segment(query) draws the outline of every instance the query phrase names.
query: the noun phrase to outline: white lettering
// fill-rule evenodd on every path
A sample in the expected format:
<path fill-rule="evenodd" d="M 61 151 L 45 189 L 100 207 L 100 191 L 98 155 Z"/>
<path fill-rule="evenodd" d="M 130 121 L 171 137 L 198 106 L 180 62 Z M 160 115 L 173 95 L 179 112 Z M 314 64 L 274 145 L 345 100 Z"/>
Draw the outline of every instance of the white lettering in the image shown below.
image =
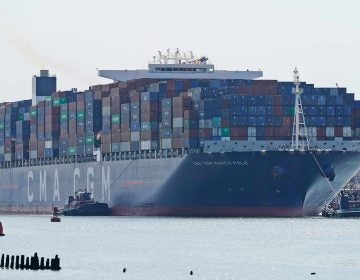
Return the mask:
<path fill-rule="evenodd" d="M 59 186 L 58 171 L 59 170 L 55 169 L 54 180 L 53 197 L 53 201 L 55 201 L 57 197 L 57 202 L 58 201 L 60 201 L 60 191 Z"/>
<path fill-rule="evenodd" d="M 94 169 L 93 167 L 89 167 L 87 170 L 87 189 L 90 193 L 91 191 L 91 197 L 94 198 L 94 182 L 92 179 L 90 182 L 90 176 L 91 176 L 93 180 L 94 176 Z"/>
<path fill-rule="evenodd" d="M 27 180 L 28 178 L 27 190 L 28 202 L 32 202 L 33 200 L 33 193 L 30 194 L 30 179 L 33 180 L 33 173 L 30 169 L 30 171 L 28 171 L 28 176 Z"/>
<path fill-rule="evenodd" d="M 80 170 L 78 167 L 74 169 L 73 180 L 73 185 L 74 193 L 77 191 L 76 186 L 76 177 L 79 177 L 80 179 Z"/>
<path fill-rule="evenodd" d="M 40 169 L 39 173 L 40 179 L 40 191 L 39 189 L 40 200 L 41 202 L 44 198 L 44 201 L 46 201 L 46 170 L 44 170 L 43 176 L 41 171 Z"/>
<path fill-rule="evenodd" d="M 108 165 L 107 169 L 107 173 L 105 176 L 105 169 L 106 168 L 102 167 L 102 200 L 105 201 L 105 198 L 107 194 L 107 200 L 110 201 L 110 186 L 111 188 L 110 181 L 110 168 Z"/>

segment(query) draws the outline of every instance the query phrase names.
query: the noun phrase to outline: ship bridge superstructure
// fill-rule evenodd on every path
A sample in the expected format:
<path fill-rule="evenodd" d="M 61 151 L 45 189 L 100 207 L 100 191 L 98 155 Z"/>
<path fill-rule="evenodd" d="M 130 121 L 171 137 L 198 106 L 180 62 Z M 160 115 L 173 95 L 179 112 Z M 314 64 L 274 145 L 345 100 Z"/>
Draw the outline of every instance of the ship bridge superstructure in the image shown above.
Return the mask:
<path fill-rule="evenodd" d="M 125 82 L 130 80 L 146 78 L 159 79 L 245 79 L 249 80 L 259 78 L 263 76 L 263 72 L 260 70 L 256 71 L 248 70 L 239 71 L 241 70 L 230 71 L 224 70 L 216 70 L 214 64 L 209 62 L 208 57 L 204 56 L 196 57 L 192 51 L 181 53 L 179 49 L 172 53 L 169 48 L 165 53 L 158 51 L 157 55 L 153 56 L 153 60 L 148 63 L 148 69 L 130 70 L 98 70 L 98 75 L 101 77 L 111 79 L 111 80 Z"/>

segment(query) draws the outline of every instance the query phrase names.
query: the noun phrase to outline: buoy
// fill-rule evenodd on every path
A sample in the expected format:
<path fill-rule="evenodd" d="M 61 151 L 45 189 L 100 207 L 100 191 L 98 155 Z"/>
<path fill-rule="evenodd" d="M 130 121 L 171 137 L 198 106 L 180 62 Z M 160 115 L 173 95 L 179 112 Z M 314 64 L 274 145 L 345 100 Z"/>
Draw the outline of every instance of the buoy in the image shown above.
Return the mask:
<path fill-rule="evenodd" d="M 123 268 L 123 273 L 127 272 L 126 271 L 126 268 Z"/>
<path fill-rule="evenodd" d="M 193 271 L 190 271 L 190 275 L 193 275 Z"/>
<path fill-rule="evenodd" d="M 51 222 L 61 222 L 60 216 L 59 218 L 58 216 L 59 212 L 58 207 L 54 207 L 53 210 L 53 212 L 51 218 Z"/>
<path fill-rule="evenodd" d="M 4 232 L 3 231 L 3 227 L 1 221 L 0 224 L 0 236 L 5 236 Z"/>

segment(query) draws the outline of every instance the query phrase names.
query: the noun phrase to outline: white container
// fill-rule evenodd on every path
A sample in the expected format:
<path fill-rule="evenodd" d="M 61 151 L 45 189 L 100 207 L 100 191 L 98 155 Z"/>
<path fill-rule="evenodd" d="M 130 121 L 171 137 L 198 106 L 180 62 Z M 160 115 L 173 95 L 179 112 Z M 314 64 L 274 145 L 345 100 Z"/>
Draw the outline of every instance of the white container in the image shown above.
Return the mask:
<path fill-rule="evenodd" d="M 343 137 L 351 137 L 352 133 L 351 132 L 351 127 L 343 127 Z"/>
<path fill-rule="evenodd" d="M 130 137 L 131 141 L 140 141 L 140 132 L 131 132 L 131 136 Z"/>
<path fill-rule="evenodd" d="M 334 137 L 334 127 L 326 127 L 326 137 Z"/>
<path fill-rule="evenodd" d="M 161 148 L 164 149 L 171 149 L 172 147 L 172 139 L 170 138 L 166 138 L 168 139 L 161 139 Z"/>
<path fill-rule="evenodd" d="M 125 152 L 126 151 L 130 151 L 130 142 L 120 142 L 120 150 Z"/>
<path fill-rule="evenodd" d="M 52 140 L 49 140 L 45 141 L 45 148 L 47 149 L 51 149 L 53 145 L 52 144 Z"/>
<path fill-rule="evenodd" d="M 30 151 L 30 155 L 29 153 L 30 159 L 36 159 L 37 157 L 37 152 L 35 149 L 34 151 Z"/>
<path fill-rule="evenodd" d="M 205 128 L 205 121 L 206 120 L 203 119 L 199 120 L 199 128 Z"/>
<path fill-rule="evenodd" d="M 256 137 L 256 127 L 248 127 L 248 137 Z"/>
<path fill-rule="evenodd" d="M 183 118 L 173 118 L 173 127 L 175 128 L 179 128 L 183 127 Z"/>

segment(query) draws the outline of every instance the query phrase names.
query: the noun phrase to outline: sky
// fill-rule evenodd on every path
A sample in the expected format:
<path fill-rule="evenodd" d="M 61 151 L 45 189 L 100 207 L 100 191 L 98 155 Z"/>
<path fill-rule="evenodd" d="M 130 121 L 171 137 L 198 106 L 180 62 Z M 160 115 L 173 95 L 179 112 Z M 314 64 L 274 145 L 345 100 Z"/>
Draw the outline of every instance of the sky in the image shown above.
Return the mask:
<path fill-rule="evenodd" d="M 320 87 L 335 87 L 336 83 L 342 87 L 346 87 L 360 99 L 360 20 L 358 16 L 360 9 L 360 2 L 356 0 L 337 1 L 331 0 L 259 0 L 255 1 L 231 0 L 216 1 L 206 0 L 189 1 L 154 0 L 150 1 L 130 0 L 65 0 L 59 1 L 37 0 L 0 0 L 0 102 L 31 99 L 31 79 L 34 74 L 38 74 L 40 69 L 48 69 L 57 76 L 58 90 L 74 88 L 82 90 L 99 83 L 107 83 L 108 80 L 97 77 L 97 69 L 135 69 L 146 68 L 148 62 L 160 49 L 164 52 L 169 48 L 173 50 L 192 51 L 199 56 L 206 54 L 218 70 L 233 70 L 260 69 L 264 71 L 264 78 L 285 81 L 292 80 L 292 71 L 297 65 L 302 80 Z"/>

